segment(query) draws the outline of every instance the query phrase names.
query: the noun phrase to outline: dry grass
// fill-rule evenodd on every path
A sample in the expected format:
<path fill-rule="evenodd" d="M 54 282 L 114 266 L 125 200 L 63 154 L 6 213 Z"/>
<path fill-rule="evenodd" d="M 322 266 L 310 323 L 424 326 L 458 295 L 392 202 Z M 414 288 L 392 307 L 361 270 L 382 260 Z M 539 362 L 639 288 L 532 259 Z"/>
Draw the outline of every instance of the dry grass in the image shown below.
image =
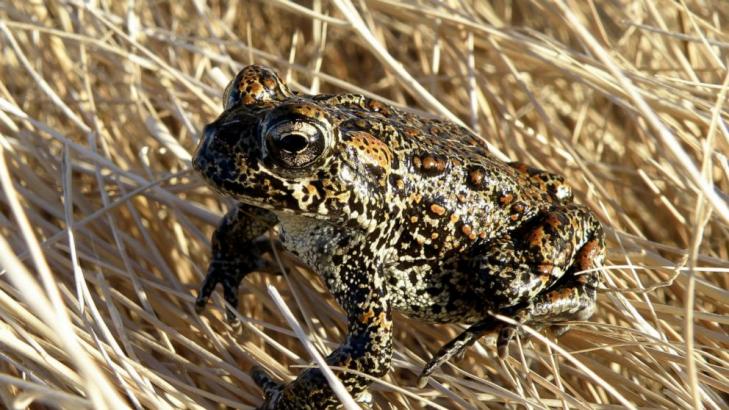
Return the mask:
<path fill-rule="evenodd" d="M 567 175 L 580 200 L 595 210 L 609 231 L 609 254 L 598 314 L 557 341 L 540 337 L 512 347 L 512 357 L 500 363 L 487 340 L 436 373 L 425 390 L 415 388 L 415 377 L 428 357 L 461 329 L 457 326 L 437 326 L 397 316 L 394 370 L 371 388 L 377 408 L 614 408 L 727 408 L 729 402 L 729 228 L 729 133 L 726 97 L 729 80 L 729 3 L 723 0 L 623 0 L 421 1 L 361 0 L 308 1 L 304 7 L 284 1 L 203 2 L 0 0 L 0 234 L 0 407 L 21 408 L 39 403 L 66 408 L 212 408 L 218 406 L 246 408 L 260 403 L 261 394 L 247 373 L 255 362 L 264 365 L 280 378 L 291 379 L 311 360 L 265 289 L 268 282 L 279 290 L 316 347 L 325 353 L 343 338 L 344 319 L 317 277 L 288 255 L 279 255 L 285 278 L 256 273 L 246 278 L 241 310 L 245 331 L 238 335 L 222 321 L 220 296 L 202 318 L 194 315 L 191 303 L 209 256 L 209 233 L 230 202 L 215 195 L 190 170 L 189 159 L 203 125 L 220 113 L 219 97 L 225 84 L 241 66 L 253 62 L 275 66 L 296 88 L 308 92 L 356 91 L 460 121 L 480 132 L 498 153 Z"/>

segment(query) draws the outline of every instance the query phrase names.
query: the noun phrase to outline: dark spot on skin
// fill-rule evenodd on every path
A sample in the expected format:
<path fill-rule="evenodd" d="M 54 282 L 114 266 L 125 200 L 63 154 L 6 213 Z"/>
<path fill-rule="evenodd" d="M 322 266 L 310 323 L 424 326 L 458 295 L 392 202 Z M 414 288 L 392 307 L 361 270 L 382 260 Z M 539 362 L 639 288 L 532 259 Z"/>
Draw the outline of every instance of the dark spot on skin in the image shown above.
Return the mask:
<path fill-rule="evenodd" d="M 371 164 L 366 164 L 365 167 L 368 172 L 372 175 L 375 176 L 375 179 L 378 180 L 382 178 L 384 174 L 384 169 L 379 166 L 378 166 Z"/>
<path fill-rule="evenodd" d="M 419 279 L 417 274 L 415 271 L 411 270 L 409 274 L 409 279 L 411 283 L 417 283 Z"/>

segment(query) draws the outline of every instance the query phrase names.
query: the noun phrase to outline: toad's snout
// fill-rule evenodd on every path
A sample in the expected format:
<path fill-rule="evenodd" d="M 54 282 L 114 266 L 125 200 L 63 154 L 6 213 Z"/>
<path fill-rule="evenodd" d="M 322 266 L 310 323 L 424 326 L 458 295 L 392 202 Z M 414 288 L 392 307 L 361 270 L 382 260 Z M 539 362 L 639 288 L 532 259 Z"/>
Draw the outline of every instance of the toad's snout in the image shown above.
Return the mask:
<path fill-rule="evenodd" d="M 209 164 L 210 152 L 210 146 L 217 131 L 215 124 L 213 123 L 205 126 L 203 130 L 202 136 L 193 154 L 192 163 L 193 168 L 197 171 L 203 173 Z"/>

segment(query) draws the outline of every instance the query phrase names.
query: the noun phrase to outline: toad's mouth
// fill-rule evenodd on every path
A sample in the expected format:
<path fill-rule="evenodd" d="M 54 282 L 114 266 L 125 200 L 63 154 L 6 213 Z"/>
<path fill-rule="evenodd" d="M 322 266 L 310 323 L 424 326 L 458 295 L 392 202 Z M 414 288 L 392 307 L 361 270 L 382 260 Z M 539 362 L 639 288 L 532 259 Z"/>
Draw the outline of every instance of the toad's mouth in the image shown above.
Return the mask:
<path fill-rule="evenodd" d="M 321 220 L 340 219 L 340 214 L 319 205 L 324 202 L 325 197 L 314 199 L 311 195 L 310 188 L 314 182 L 307 179 L 289 179 L 274 172 L 255 160 L 251 160 L 248 156 L 221 141 L 220 129 L 208 126 L 193 155 L 192 166 L 202 177 L 211 189 L 221 195 L 232 198 L 242 203 L 284 214 L 301 216 Z"/>

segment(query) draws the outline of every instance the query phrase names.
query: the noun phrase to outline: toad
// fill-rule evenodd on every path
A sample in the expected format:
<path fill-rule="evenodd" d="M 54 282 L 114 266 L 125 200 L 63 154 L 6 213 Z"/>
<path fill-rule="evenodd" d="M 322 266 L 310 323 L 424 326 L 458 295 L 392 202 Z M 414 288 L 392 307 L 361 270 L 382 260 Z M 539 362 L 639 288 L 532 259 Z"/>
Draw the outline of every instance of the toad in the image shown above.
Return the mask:
<path fill-rule="evenodd" d="M 211 188 L 238 201 L 236 206 L 226 214 L 212 236 L 212 258 L 195 305 L 201 311 L 217 284 L 221 284 L 225 300 L 234 308 L 238 305 L 237 289 L 246 274 L 259 268 L 264 245 L 257 238 L 278 223 L 281 243 L 319 274 L 347 317 L 347 334 L 344 342 L 327 357 L 327 364 L 382 378 L 391 367 L 393 330 L 392 311 L 399 311 L 411 317 L 437 323 L 462 323 L 470 326 L 436 353 L 424 369 L 420 381 L 424 381 L 440 364 L 458 354 L 488 332 L 496 334 L 498 355 L 503 358 L 518 327 L 496 320 L 495 314 L 505 315 L 520 324 L 566 331 L 565 321 L 588 319 L 595 311 L 598 276 L 595 270 L 604 261 L 604 233 L 595 215 L 584 206 L 574 203 L 571 189 L 560 176 L 516 162 L 503 162 L 490 154 L 482 141 L 464 128 L 448 121 L 421 117 L 357 94 L 305 95 L 291 91 L 272 69 L 254 65 L 243 68 L 224 92 L 224 112 L 205 129 L 192 163 Z M 289 383 L 278 383 L 260 369 L 252 373 L 266 395 L 265 409 L 335 408 L 340 404 L 319 369 L 310 367 Z M 361 395 L 372 381 L 354 372 L 335 371 L 353 397 Z M 228 320 L 235 320 L 235 312 L 227 311 Z"/>

